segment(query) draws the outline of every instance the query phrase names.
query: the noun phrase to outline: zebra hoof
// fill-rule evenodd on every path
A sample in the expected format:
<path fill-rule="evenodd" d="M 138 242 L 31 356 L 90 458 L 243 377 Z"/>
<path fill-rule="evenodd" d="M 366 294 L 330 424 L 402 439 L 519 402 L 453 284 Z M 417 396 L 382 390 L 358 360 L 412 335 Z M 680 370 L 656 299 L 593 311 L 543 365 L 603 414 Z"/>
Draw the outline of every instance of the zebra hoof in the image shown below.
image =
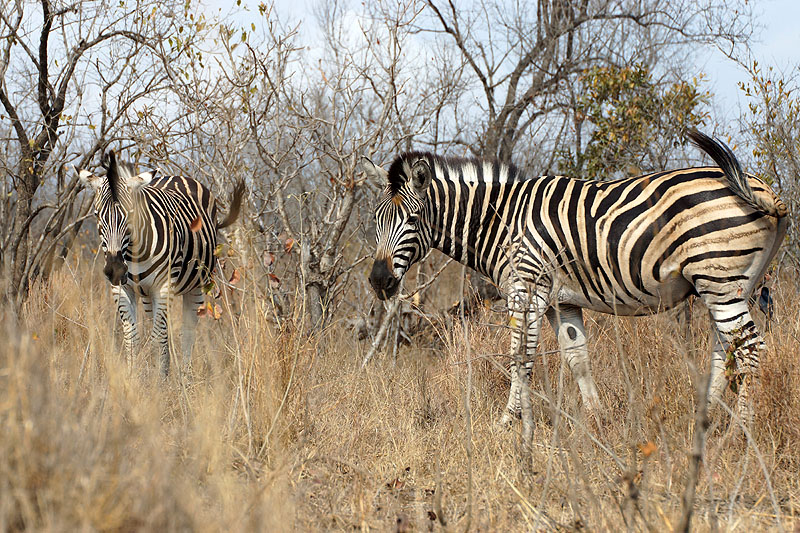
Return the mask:
<path fill-rule="evenodd" d="M 509 428 L 513 423 L 521 418 L 521 411 L 514 411 L 506 410 L 503 415 L 497 423 L 498 426 L 504 429 Z"/>

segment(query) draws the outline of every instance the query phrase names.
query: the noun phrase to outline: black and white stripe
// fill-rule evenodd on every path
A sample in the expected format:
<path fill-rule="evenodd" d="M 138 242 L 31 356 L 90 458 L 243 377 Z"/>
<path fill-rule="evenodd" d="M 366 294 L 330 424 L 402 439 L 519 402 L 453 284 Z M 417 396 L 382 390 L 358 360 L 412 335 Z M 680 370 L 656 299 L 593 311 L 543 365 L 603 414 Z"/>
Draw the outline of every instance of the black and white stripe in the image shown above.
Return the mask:
<path fill-rule="evenodd" d="M 174 296 L 182 296 L 182 347 L 184 362 L 188 364 L 194 342 L 198 308 L 204 301 L 202 289 L 210 281 L 215 265 L 217 230 L 233 223 L 238 215 L 244 191 L 243 183 L 238 184 L 232 194 L 229 215 L 218 224 L 216 200 L 209 190 L 194 179 L 176 176 L 164 176 L 155 171 L 136 174 L 130 164 L 118 162 L 112 150 L 104 159 L 106 176 L 97 176 L 86 170 L 79 171 L 81 181 L 95 191 L 94 209 L 105 259 L 104 273 L 111 283 L 123 328 L 128 365 L 132 364 L 133 349 L 140 340 L 136 306 L 136 298 L 141 298 L 145 311 L 153 320 L 152 338 L 156 341 L 162 375 L 167 376 L 170 358 L 168 313 Z"/>
<path fill-rule="evenodd" d="M 700 133 L 691 132 L 691 140 L 714 159 L 719 167 L 691 168 L 605 182 L 554 176 L 526 178 L 515 167 L 488 161 L 443 158 L 427 153 L 406 153 L 394 160 L 388 172 L 366 160 L 364 167 L 367 172 L 386 181 L 387 189 L 376 209 L 377 250 L 370 281 L 381 300 L 394 295 L 407 269 L 432 247 L 491 278 L 507 296 L 510 318 L 515 328 L 511 344 L 515 354 L 525 338 L 526 379 L 537 347 L 541 317 L 547 316 L 556 331 L 561 347 L 578 383 L 586 406 L 598 407 L 597 390 L 590 373 L 582 308 L 622 315 L 645 315 L 671 308 L 695 293 L 709 309 L 717 332 L 712 361 L 711 398 L 718 399 L 724 390 L 726 349 L 734 342 L 736 364 L 742 387 L 739 402 L 740 413 L 749 416 L 746 383 L 758 370 L 758 353 L 765 347 L 749 312 L 747 301 L 781 244 L 788 225 L 786 206 L 761 179 L 744 174 L 729 147 Z M 512 386 L 504 421 L 519 410 L 520 381 L 512 368 Z"/>

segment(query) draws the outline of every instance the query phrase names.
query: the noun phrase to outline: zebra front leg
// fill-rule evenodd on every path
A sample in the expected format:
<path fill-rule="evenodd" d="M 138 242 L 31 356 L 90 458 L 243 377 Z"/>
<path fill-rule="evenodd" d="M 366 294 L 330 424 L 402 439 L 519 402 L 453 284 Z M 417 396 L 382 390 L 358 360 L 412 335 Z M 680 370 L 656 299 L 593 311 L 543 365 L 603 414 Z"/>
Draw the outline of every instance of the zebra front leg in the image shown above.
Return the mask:
<path fill-rule="evenodd" d="M 519 351 L 519 335 L 512 331 L 511 362 L 509 370 L 510 374 L 510 389 L 508 401 L 505 409 L 499 424 L 505 426 L 510 424 L 513 420 L 519 416 L 521 410 L 519 385 L 520 381 L 519 377 L 520 371 L 517 361 L 516 355 Z"/>
<path fill-rule="evenodd" d="M 509 296 L 507 305 L 509 309 L 509 324 L 512 330 L 511 334 L 510 369 L 510 386 L 509 395 L 506 408 L 500 420 L 501 425 L 509 425 L 514 419 L 519 417 L 521 413 L 520 390 L 521 383 L 526 383 L 525 378 L 520 376 L 526 374 L 526 367 L 522 362 L 524 358 L 521 347 L 522 343 L 522 335 L 521 330 L 523 313 L 515 313 L 512 307 L 512 297 Z M 527 375 L 531 375 L 529 367 Z"/>
<path fill-rule="evenodd" d="M 139 326 L 137 319 L 136 299 L 132 288 L 128 285 L 112 285 L 111 289 L 116 303 L 118 312 L 122 325 L 124 341 L 125 360 L 129 371 L 133 368 L 134 349 L 140 343 Z"/>
<path fill-rule="evenodd" d="M 198 321 L 198 309 L 204 302 L 203 289 L 199 287 L 183 295 L 182 308 L 182 335 L 181 342 L 182 346 L 183 364 L 184 368 L 188 371 L 191 364 L 191 355 L 196 336 L 196 329 Z"/>
<path fill-rule="evenodd" d="M 557 336 L 562 355 L 568 364 L 579 388 L 584 406 L 588 413 L 597 416 L 600 412 L 600 399 L 591 372 L 590 362 L 588 354 L 586 333 L 582 317 L 582 309 L 578 307 L 562 305 L 558 309 L 551 307 L 546 314 Z"/>
<path fill-rule="evenodd" d="M 541 318 L 546 308 L 546 299 L 540 295 L 528 296 L 526 292 L 518 291 L 508 298 L 509 320 L 512 327 L 512 345 L 511 386 L 506 410 L 501 419 L 501 424 L 509 424 L 514 416 L 522 415 L 523 424 L 523 442 L 529 444 L 532 433 L 532 419 L 530 389 L 530 379 L 533 361 L 537 349 Z"/>
<path fill-rule="evenodd" d="M 151 298 L 152 310 L 153 326 L 151 338 L 152 338 L 159 363 L 161 379 L 165 379 L 168 376 L 170 364 L 169 323 L 169 309 L 171 302 L 171 295 L 168 290 L 162 289 Z"/>

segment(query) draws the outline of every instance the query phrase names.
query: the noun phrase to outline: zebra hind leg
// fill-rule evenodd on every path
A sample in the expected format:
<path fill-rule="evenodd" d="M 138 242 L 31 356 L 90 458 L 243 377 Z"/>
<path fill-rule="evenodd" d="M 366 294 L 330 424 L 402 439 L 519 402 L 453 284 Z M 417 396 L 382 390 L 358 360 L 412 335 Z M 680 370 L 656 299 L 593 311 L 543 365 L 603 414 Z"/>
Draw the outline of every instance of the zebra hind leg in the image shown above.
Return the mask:
<path fill-rule="evenodd" d="M 166 379 L 169 373 L 170 361 L 169 322 L 169 309 L 171 301 L 171 297 L 167 290 L 161 290 L 158 295 L 152 297 L 152 313 L 153 323 L 152 336 L 160 368 L 160 374 L 162 379 Z"/>
<path fill-rule="evenodd" d="M 601 411 L 601 406 L 595 382 L 592 376 L 587 345 L 587 338 L 583 321 L 581 308 L 561 305 L 558 309 L 551 307 L 547 312 L 547 316 L 557 336 L 562 355 L 568 364 L 580 390 L 582 401 L 587 413 L 597 417 Z"/>
<path fill-rule="evenodd" d="M 722 401 L 725 390 L 728 385 L 728 377 L 726 374 L 726 365 L 727 355 L 726 350 L 727 344 L 719 330 L 714 323 L 712 332 L 713 338 L 713 347 L 711 357 L 711 363 L 708 396 L 709 406 L 712 407 L 717 403 Z"/>
<path fill-rule="evenodd" d="M 745 425 L 751 425 L 754 416 L 753 405 L 753 390 L 758 386 L 759 374 L 759 355 L 765 348 L 765 344 L 750 314 L 747 304 L 747 299 L 736 298 L 732 304 L 730 300 L 718 303 L 711 302 L 707 303 L 716 327 L 719 339 L 712 358 L 712 368 L 709 395 L 709 400 L 719 399 L 722 394 L 725 382 L 719 375 L 725 376 L 732 389 L 738 393 L 737 413 Z"/>

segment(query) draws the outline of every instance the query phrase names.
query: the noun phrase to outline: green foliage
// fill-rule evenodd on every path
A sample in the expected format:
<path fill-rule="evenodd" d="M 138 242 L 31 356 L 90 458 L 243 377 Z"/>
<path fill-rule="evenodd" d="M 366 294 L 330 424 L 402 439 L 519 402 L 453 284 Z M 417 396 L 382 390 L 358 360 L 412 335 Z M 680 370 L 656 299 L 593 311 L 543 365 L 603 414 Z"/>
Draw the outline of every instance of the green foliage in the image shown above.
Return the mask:
<path fill-rule="evenodd" d="M 751 78 L 751 82 L 738 84 L 740 88 L 750 101 L 742 119 L 743 124 L 751 137 L 754 158 L 752 170 L 768 183 L 775 188 L 789 208 L 790 213 L 796 213 L 800 198 L 800 154 L 800 123 L 796 120 L 800 113 L 800 88 L 792 75 L 778 72 L 772 67 L 763 70 L 755 60 L 748 68 Z M 800 247 L 800 237 L 796 224 L 790 224 L 784 249 L 797 262 L 797 254 Z"/>
<path fill-rule="evenodd" d="M 698 78 L 688 81 L 682 80 L 665 85 L 654 82 L 650 70 L 639 64 L 625 67 L 599 66 L 585 70 L 579 79 L 579 95 L 573 110 L 577 130 L 588 129 L 591 133 L 585 146 L 563 151 L 559 168 L 566 173 L 594 179 L 608 176 L 631 167 L 637 168 L 653 144 L 672 147 L 682 144 L 685 128 L 702 125 L 707 114 L 702 109 L 709 96 L 707 92 L 700 92 Z"/>
<path fill-rule="evenodd" d="M 745 119 L 754 141 L 753 155 L 756 161 L 756 165 L 765 180 L 772 184 L 776 183 L 782 189 L 791 189 L 800 166 L 797 155 L 800 150 L 800 129 L 797 125 L 796 118 L 800 113 L 800 96 L 795 82 L 786 80 L 770 67 L 764 72 L 755 60 L 750 68 L 751 83 L 740 82 L 739 87 L 750 100 L 748 107 L 749 115 Z"/>

